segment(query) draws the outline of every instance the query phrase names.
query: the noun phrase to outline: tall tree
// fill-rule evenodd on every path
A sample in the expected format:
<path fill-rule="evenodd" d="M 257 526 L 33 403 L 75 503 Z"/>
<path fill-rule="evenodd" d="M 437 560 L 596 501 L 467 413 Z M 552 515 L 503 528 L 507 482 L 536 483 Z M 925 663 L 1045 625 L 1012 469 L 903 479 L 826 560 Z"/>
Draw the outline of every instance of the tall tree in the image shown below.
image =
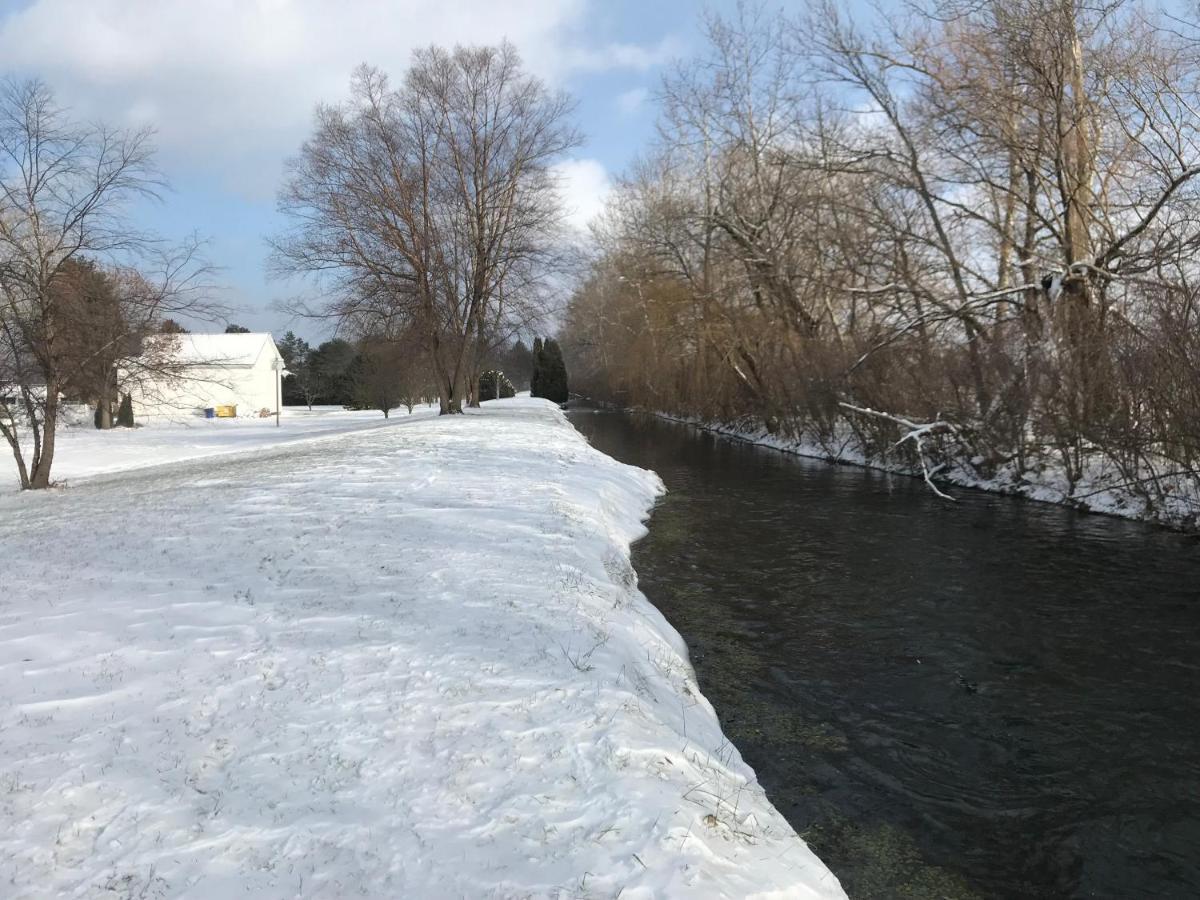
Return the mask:
<path fill-rule="evenodd" d="M 952 464 L 988 478 L 1005 468 L 1015 480 L 1052 462 L 1073 487 L 1087 471 L 1114 470 L 1147 505 L 1178 506 L 1181 493 L 1200 493 L 1200 445 L 1190 428 L 1200 417 L 1196 391 L 1183 387 L 1196 364 L 1200 234 L 1200 39 L 1184 22 L 1161 23 L 1135 0 L 1096 5 L 1073 0 L 960 0 L 910 5 L 906 13 L 863 23 L 830 0 L 795 16 L 744 3 L 731 18 L 707 18 L 708 47 L 700 59 L 682 64 L 664 82 L 658 141 L 618 184 L 596 232 L 600 252 L 568 305 L 562 334 L 573 377 L 591 394 L 629 403 L 742 422 L 751 415 L 767 428 L 820 443 L 834 456 L 849 442 L 890 465 L 897 458 L 924 473 Z"/>
<path fill-rule="evenodd" d="M 305 340 L 288 331 L 277 345 L 288 374 L 283 379 L 281 388 L 285 405 L 306 404 L 310 409 L 318 396 L 319 388 L 319 379 L 312 363 L 312 349 Z"/>
<path fill-rule="evenodd" d="M 364 67 L 355 75 L 348 104 L 318 108 L 314 133 L 291 164 L 279 207 L 296 225 L 275 242 L 275 267 L 287 273 L 310 273 L 330 281 L 337 298 L 328 308 L 310 312 L 352 322 L 358 329 L 389 332 L 401 326 L 418 328 L 438 386 L 442 413 L 460 413 L 487 347 L 515 323 L 534 319 L 545 294 L 546 277 L 556 263 L 561 210 L 554 165 L 579 139 L 569 120 L 573 103 L 524 72 L 516 50 L 507 43 L 494 47 L 431 48 L 416 52 L 402 84 L 394 88 L 379 71 Z"/>
<path fill-rule="evenodd" d="M 129 326 L 124 320 L 117 286 L 113 278 L 92 260 L 80 257 L 64 261 L 50 286 L 54 304 L 59 311 L 59 362 L 64 374 L 62 393 L 68 398 L 86 403 L 96 409 L 96 424 L 101 429 L 111 428 L 117 399 L 118 367 L 123 357 L 131 352 Z"/>
<path fill-rule="evenodd" d="M 530 392 L 532 397 L 542 397 L 542 387 L 544 363 L 544 345 L 541 337 L 535 337 L 531 354 Z"/>
<path fill-rule="evenodd" d="M 40 81 L 0 81 L 0 383 L 16 393 L 16 409 L 0 407 L 0 431 L 12 451 L 22 488 L 45 488 L 51 484 L 61 394 L 88 369 L 108 366 L 101 358 L 123 344 L 133 345 L 169 315 L 206 313 L 193 245 L 171 251 L 130 227 L 122 214 L 128 201 L 152 195 L 162 182 L 152 164 L 148 130 L 124 131 L 76 122 L 56 102 L 50 89 Z M 70 284 L 83 278 L 84 258 L 107 260 L 119 311 L 106 310 L 101 318 L 106 328 L 93 352 L 79 354 L 87 324 L 105 304 L 81 302 L 88 292 Z M 171 366 L 165 347 L 163 356 L 135 353 L 137 367 Z M 158 268 L 153 278 L 146 271 L 147 264 Z"/>
<path fill-rule="evenodd" d="M 564 358 L 558 343 L 554 338 L 546 339 L 542 352 L 543 363 L 539 380 L 539 395 L 556 403 L 565 403 L 569 398 L 568 380 Z"/>
<path fill-rule="evenodd" d="M 317 395 L 320 402 L 335 405 L 353 405 L 356 375 L 355 366 L 359 356 L 354 345 L 345 339 L 336 338 L 321 344 L 310 353 L 308 362 L 317 385 Z"/>
<path fill-rule="evenodd" d="M 533 355 L 530 348 L 522 339 L 518 338 L 505 354 L 501 367 L 506 375 L 510 378 L 516 388 L 527 388 L 531 381 L 533 369 Z"/>

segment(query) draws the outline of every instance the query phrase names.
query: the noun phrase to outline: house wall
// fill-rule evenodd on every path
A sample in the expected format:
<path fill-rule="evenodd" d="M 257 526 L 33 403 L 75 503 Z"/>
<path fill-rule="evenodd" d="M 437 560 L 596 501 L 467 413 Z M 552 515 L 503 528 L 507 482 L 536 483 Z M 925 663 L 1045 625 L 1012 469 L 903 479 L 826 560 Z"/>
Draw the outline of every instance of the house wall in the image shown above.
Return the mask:
<path fill-rule="evenodd" d="M 274 414 L 277 406 L 279 375 L 271 366 L 271 354 L 263 353 L 254 366 L 190 366 L 185 376 L 157 379 L 152 382 L 130 385 L 135 417 L 166 418 L 184 418 L 203 414 L 204 408 L 236 404 L 238 416 L 256 416 L 264 408 Z"/>
<path fill-rule="evenodd" d="M 26 425 L 29 423 L 23 401 L 22 392 L 18 386 L 11 384 L 0 384 L 0 418 Z M 29 390 L 36 406 L 41 407 L 45 403 L 47 396 L 47 391 L 44 385 L 31 386 Z"/>

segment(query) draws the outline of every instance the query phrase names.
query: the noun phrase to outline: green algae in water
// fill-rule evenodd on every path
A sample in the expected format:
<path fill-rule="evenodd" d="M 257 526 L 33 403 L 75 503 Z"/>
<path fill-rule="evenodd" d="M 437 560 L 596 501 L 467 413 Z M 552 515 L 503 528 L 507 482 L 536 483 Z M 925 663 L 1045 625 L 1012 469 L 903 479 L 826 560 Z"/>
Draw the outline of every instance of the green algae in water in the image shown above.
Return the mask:
<path fill-rule="evenodd" d="M 762 741 L 787 753 L 799 752 L 840 754 L 850 751 L 847 736 L 829 723 L 807 721 L 795 715 L 779 714 L 769 710 L 749 710 L 749 715 L 739 718 L 736 729 L 743 734 L 749 733 L 756 741 Z"/>
<path fill-rule="evenodd" d="M 888 824 L 858 824 L 837 815 L 807 829 L 801 835 L 814 851 L 839 877 L 851 900 L 982 900 L 982 896 L 971 889 L 967 882 L 957 874 L 925 862 L 913 838 L 904 830 Z"/>
<path fill-rule="evenodd" d="M 667 551 L 691 541 L 691 519 L 677 499 L 667 495 L 654 509 L 653 528 L 649 535 L 642 540 L 644 544 L 653 544 L 657 552 Z"/>

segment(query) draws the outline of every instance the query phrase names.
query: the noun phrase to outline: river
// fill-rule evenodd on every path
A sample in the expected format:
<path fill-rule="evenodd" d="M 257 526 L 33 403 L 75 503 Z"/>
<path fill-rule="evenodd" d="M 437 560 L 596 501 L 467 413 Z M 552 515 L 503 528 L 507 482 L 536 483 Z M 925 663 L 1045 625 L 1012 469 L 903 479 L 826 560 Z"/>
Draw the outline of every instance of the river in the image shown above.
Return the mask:
<path fill-rule="evenodd" d="M 1200 897 L 1200 541 L 1151 526 L 973 491 L 958 490 L 956 505 L 937 500 L 917 480 L 793 457 L 648 417 L 577 409 L 570 418 L 595 447 L 623 461 L 657 471 L 668 487 L 633 555 L 640 587 L 686 639 L 701 688 L 777 807 L 837 875 L 851 897 Z"/>

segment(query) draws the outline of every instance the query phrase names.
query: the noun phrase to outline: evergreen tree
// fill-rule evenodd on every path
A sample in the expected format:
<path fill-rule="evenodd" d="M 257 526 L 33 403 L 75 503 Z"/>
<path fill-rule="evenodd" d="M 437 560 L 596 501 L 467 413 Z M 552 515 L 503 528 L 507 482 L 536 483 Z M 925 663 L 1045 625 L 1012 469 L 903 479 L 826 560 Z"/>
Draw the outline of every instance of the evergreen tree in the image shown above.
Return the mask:
<path fill-rule="evenodd" d="M 244 327 L 236 324 L 231 323 L 227 325 L 224 333 L 229 334 L 250 333 L 250 329 Z"/>
<path fill-rule="evenodd" d="M 541 357 L 542 361 L 539 387 L 543 397 L 557 403 L 564 403 L 569 399 L 568 380 L 564 360 L 558 342 L 549 337 L 543 345 Z"/>
<path fill-rule="evenodd" d="M 132 332 L 141 330 L 130 323 L 122 309 L 122 298 L 116 279 L 95 261 L 78 257 L 63 262 L 56 276 L 50 283 L 56 309 L 55 352 L 65 379 L 59 390 L 65 397 L 95 405 L 101 412 L 98 428 L 112 428 L 111 410 L 117 405 L 118 367 L 122 356 L 130 351 L 133 343 Z"/>
<path fill-rule="evenodd" d="M 316 400 L 319 383 L 311 364 L 312 347 L 304 340 L 289 330 L 278 344 L 278 349 L 289 374 L 284 377 L 282 383 L 282 397 L 284 405 L 311 405 Z"/>
<path fill-rule="evenodd" d="M 479 391 L 481 402 L 501 398 L 515 397 L 515 391 L 511 382 L 504 373 L 498 370 L 491 370 L 481 374 Z"/>
<path fill-rule="evenodd" d="M 124 427 L 130 428 L 134 427 L 134 419 L 131 395 L 125 392 L 122 396 L 117 417 L 117 426 Z"/>
<path fill-rule="evenodd" d="M 349 406 L 355 403 L 355 384 L 357 377 L 355 367 L 358 357 L 357 349 L 346 340 L 337 338 L 320 344 L 309 356 L 309 364 L 319 385 L 319 398 L 317 402 L 332 405 Z"/>
<path fill-rule="evenodd" d="M 541 337 L 535 337 L 532 350 L 532 360 L 530 382 L 530 391 L 532 397 L 542 397 L 541 384 L 541 380 L 543 360 L 543 343 Z"/>
<path fill-rule="evenodd" d="M 505 374 L 511 378 L 514 388 L 525 389 L 530 385 L 533 368 L 533 355 L 528 345 L 518 338 L 506 354 L 502 368 Z"/>
<path fill-rule="evenodd" d="M 297 363 L 309 352 L 309 344 L 289 330 L 278 343 L 278 350 L 288 368 Z"/>

